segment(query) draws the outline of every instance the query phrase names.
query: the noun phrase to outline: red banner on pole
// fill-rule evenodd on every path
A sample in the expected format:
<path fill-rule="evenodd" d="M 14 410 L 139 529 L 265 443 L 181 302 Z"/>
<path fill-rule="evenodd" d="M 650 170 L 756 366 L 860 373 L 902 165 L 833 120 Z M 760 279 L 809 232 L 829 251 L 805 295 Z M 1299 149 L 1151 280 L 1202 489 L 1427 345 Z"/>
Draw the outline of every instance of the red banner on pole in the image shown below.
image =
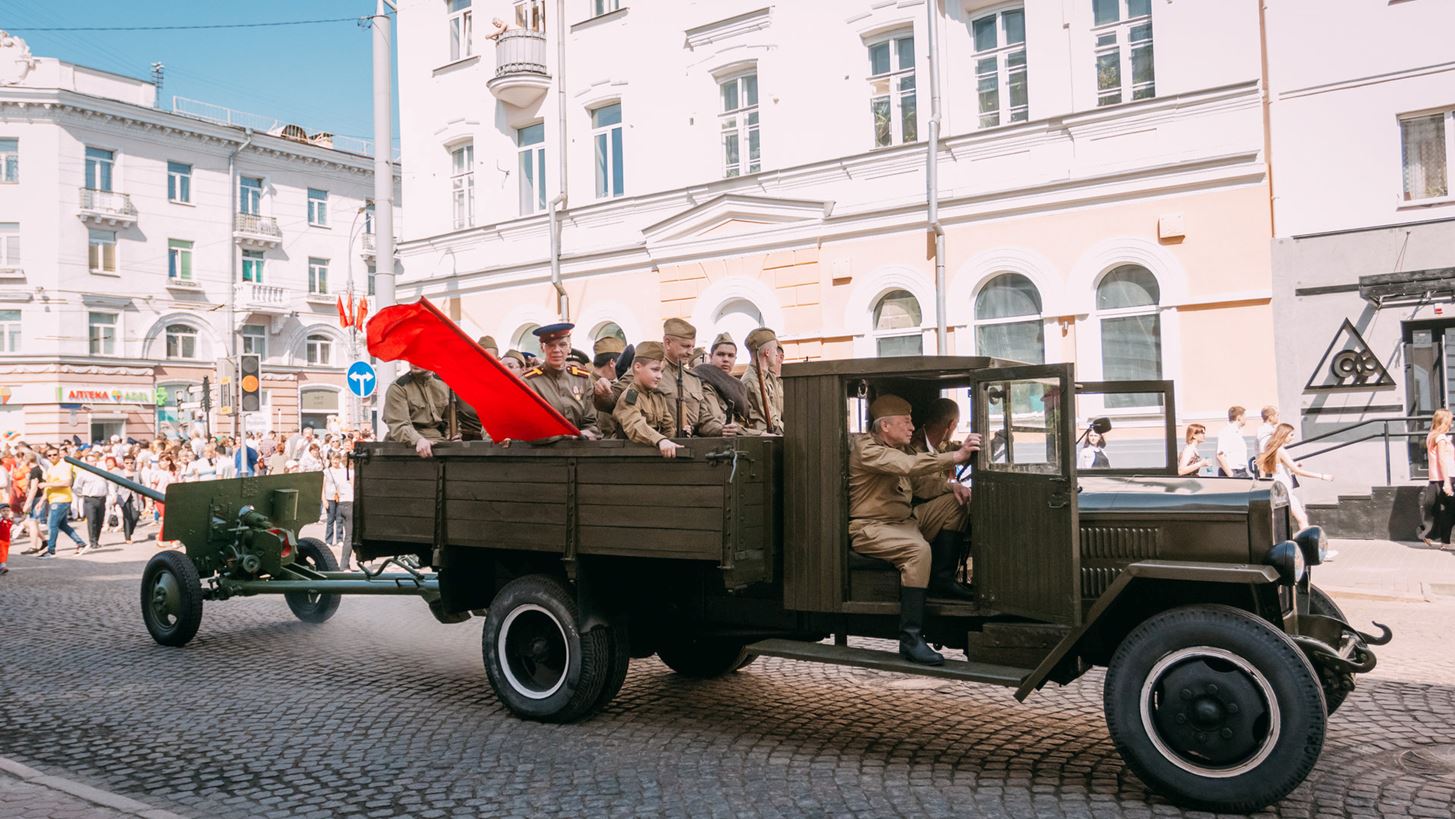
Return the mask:
<path fill-rule="evenodd" d="M 579 430 L 512 372 L 482 348 L 424 297 L 417 302 L 383 308 L 367 322 L 367 348 L 372 355 L 387 361 L 403 360 L 436 373 L 466 402 L 475 409 L 486 432 L 495 440 L 511 439 L 528 441 L 563 435 L 578 436 Z"/>

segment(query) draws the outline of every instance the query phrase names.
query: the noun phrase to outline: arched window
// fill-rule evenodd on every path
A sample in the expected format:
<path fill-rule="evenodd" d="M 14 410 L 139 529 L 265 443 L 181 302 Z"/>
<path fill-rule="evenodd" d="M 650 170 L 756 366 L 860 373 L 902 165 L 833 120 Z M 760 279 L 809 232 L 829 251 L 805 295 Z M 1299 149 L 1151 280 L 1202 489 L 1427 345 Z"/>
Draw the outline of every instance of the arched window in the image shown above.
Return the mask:
<path fill-rule="evenodd" d="M 716 312 L 711 337 L 698 339 L 704 346 L 711 344 L 717 335 L 724 332 L 728 333 L 742 349 L 748 335 L 753 330 L 765 325 L 761 310 L 752 301 L 742 298 L 734 298 L 724 303 Z"/>
<path fill-rule="evenodd" d="M 1045 362 L 1044 326 L 1041 319 L 1042 301 L 1037 289 L 1027 276 L 1014 273 L 1001 273 L 984 285 L 975 299 L 975 330 L 976 350 L 979 355 L 1037 364 Z"/>
<path fill-rule="evenodd" d="M 625 343 L 627 339 L 625 334 L 621 327 L 616 323 L 611 321 L 606 321 L 598 326 L 592 334 L 592 341 L 594 342 L 606 338 L 616 338 Z"/>
<path fill-rule="evenodd" d="M 541 325 L 532 323 L 524 326 L 516 333 L 513 343 L 513 348 L 523 353 L 527 353 L 537 356 L 541 354 L 539 339 L 532 332 Z"/>
<path fill-rule="evenodd" d="M 873 334 L 876 340 L 877 355 L 881 357 L 915 355 L 923 354 L 922 315 L 920 305 L 912 293 L 903 289 L 890 291 L 880 298 L 873 310 Z"/>
<path fill-rule="evenodd" d="M 1160 379 L 1162 375 L 1162 346 L 1159 308 L 1160 290 L 1155 275 L 1140 265 L 1122 265 L 1104 275 L 1097 287 L 1096 306 L 1100 327 L 1103 380 L 1127 380 Z M 1156 404 L 1157 394 L 1106 395 L 1106 407 L 1144 407 Z"/>
<path fill-rule="evenodd" d="M 198 359 L 198 332 L 196 328 L 183 324 L 170 324 L 165 329 L 165 338 L 166 358 L 171 359 Z"/>
<path fill-rule="evenodd" d="M 308 365 L 329 366 L 333 364 L 332 348 L 333 350 L 332 340 L 328 335 L 318 333 L 308 335 L 306 339 L 306 361 Z"/>

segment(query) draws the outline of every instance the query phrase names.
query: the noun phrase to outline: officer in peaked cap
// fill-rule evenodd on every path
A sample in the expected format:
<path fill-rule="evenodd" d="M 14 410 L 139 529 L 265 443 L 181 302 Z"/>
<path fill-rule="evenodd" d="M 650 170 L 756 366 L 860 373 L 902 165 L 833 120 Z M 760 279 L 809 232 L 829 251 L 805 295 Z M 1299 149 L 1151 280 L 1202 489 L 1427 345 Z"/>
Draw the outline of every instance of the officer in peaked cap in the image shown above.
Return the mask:
<path fill-rule="evenodd" d="M 567 360 L 572 350 L 570 334 L 575 325 L 566 321 L 539 327 L 532 332 L 539 338 L 543 359 L 522 374 L 524 381 L 580 430 L 583 438 L 593 440 L 601 438 L 597 422 L 597 412 L 593 402 L 593 375 L 591 371 Z"/>

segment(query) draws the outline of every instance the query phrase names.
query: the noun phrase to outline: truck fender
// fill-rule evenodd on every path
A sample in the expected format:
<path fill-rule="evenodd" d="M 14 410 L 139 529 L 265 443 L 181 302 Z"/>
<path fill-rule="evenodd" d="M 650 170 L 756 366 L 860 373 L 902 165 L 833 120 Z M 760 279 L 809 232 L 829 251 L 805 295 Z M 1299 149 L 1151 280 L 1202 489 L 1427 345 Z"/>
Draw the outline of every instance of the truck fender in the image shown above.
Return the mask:
<path fill-rule="evenodd" d="M 1175 561 L 1144 561 L 1128 565 L 1093 605 L 1081 626 L 1066 636 L 1021 683 L 1014 696 L 1021 702 L 1045 684 L 1053 671 L 1066 657 L 1079 648 L 1104 625 L 1103 616 L 1113 609 L 1120 599 L 1131 599 L 1136 595 L 1127 593 L 1135 586 L 1144 588 L 1152 583 L 1184 583 L 1259 586 L 1276 586 L 1279 580 L 1278 572 L 1273 566 Z"/>

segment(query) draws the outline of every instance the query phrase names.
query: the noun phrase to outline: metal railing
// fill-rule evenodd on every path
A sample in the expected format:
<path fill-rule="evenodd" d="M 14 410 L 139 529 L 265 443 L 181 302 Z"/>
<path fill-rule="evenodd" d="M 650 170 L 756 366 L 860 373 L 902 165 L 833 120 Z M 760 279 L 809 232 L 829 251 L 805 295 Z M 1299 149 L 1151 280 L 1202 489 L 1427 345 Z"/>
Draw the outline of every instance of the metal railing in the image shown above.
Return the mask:
<path fill-rule="evenodd" d="M 128 195 L 120 192 L 99 190 L 83 187 L 80 190 L 80 206 L 82 210 L 110 216 L 129 218 L 135 219 L 138 212 L 132 204 Z"/>
<path fill-rule="evenodd" d="M 547 75 L 546 56 L 546 42 L 544 34 L 526 29 L 511 29 L 500 34 L 496 43 L 496 77 L 525 73 L 541 75 Z"/>
<path fill-rule="evenodd" d="M 1289 444 L 1286 448 L 1294 455 L 1293 450 L 1300 450 L 1297 454 L 1298 460 L 1305 460 L 1369 441 L 1382 440 L 1384 453 L 1385 485 L 1392 485 L 1392 461 L 1390 453 L 1391 439 L 1411 440 L 1427 434 L 1430 416 L 1405 416 L 1391 418 L 1369 419 L 1351 424 Z M 1301 448 L 1375 426 L 1379 429 L 1317 449 L 1313 452 L 1303 453 Z M 1404 431 L 1391 431 L 1391 425 L 1404 425 Z M 1410 427 L 1424 424 L 1425 429 Z"/>
<path fill-rule="evenodd" d="M 281 308 L 287 305 L 289 299 L 287 289 L 281 286 L 249 282 L 242 283 L 240 295 L 243 302 L 253 306 Z"/>
<path fill-rule="evenodd" d="M 238 213 L 235 217 L 234 232 L 281 239 L 282 234 L 275 218 L 261 215 Z"/>

